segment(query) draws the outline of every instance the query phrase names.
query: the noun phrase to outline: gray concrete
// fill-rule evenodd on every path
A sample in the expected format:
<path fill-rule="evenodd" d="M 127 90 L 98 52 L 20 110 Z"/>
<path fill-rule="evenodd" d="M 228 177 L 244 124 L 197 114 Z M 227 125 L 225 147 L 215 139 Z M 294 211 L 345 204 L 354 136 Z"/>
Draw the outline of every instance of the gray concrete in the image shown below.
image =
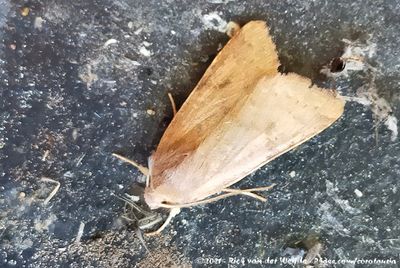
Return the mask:
<path fill-rule="evenodd" d="M 306 253 L 318 240 L 322 247 L 321 256 L 327 260 L 364 259 L 399 260 L 400 248 L 399 200 L 400 146 L 396 135 L 399 101 L 399 22 L 400 6 L 397 1 L 234 1 L 227 0 L 181 1 L 90 0 L 86 1 L 17 1 L 1 0 L 0 15 L 0 137 L 0 267 L 145 267 L 168 266 L 219 267 L 242 267 L 241 260 L 278 258 L 295 246 Z M 121 219 L 123 203 L 114 196 L 128 192 L 133 182 L 143 180 L 138 171 L 112 158 L 110 153 L 116 151 L 144 164 L 156 146 L 172 115 L 167 95 L 170 90 L 176 97 L 178 106 L 182 104 L 217 52 L 229 40 L 221 31 L 225 22 L 233 20 L 242 24 L 253 19 L 267 20 L 277 46 L 283 71 L 293 71 L 309 77 L 318 85 L 336 87 L 349 98 L 343 118 L 322 134 L 265 166 L 239 183 L 237 187 L 253 187 L 277 183 L 276 188 L 268 195 L 269 203 L 262 203 L 243 197 L 234 197 L 211 204 L 183 210 L 161 237 L 146 240 L 153 257 L 146 253 L 135 234 Z M 345 53 L 363 57 L 362 61 L 335 76 L 321 74 L 321 70 L 335 57 Z M 60 189 L 48 203 L 43 204 L 55 185 L 42 180 L 43 176 L 60 182 Z M 347 264 L 334 267 L 376 267 L 376 265 Z M 75 242 L 81 222 L 85 225 L 80 241 Z M 245 267 L 285 267 L 285 265 L 264 264 Z M 207 258 L 223 264 L 208 265 L 202 264 Z M 20 9 L 25 6 L 29 8 L 29 14 L 23 17 Z M 394 264 L 381 267 L 398 267 Z M 156 113 L 150 116 L 148 109 Z"/>

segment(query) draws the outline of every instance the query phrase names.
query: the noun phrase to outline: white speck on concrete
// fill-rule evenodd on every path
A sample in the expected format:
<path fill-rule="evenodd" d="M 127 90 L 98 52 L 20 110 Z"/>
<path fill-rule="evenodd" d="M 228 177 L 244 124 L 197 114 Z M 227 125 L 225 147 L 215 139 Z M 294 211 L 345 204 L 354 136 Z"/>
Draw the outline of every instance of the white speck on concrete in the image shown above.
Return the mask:
<path fill-rule="evenodd" d="M 356 196 L 360 198 L 361 196 L 362 198 L 363 194 L 360 190 L 356 189 L 355 188 L 354 192 Z"/>
<path fill-rule="evenodd" d="M 203 23 L 206 29 L 211 29 L 216 30 L 223 33 L 226 31 L 227 23 L 224 19 L 221 18 L 217 12 L 213 12 L 203 15 L 202 20 Z"/>
<path fill-rule="evenodd" d="M 80 223 L 77 235 L 74 242 L 76 244 L 80 243 L 80 241 L 82 237 L 84 230 L 85 224 L 84 222 L 80 222 Z"/>
<path fill-rule="evenodd" d="M 319 207 L 318 211 L 321 215 L 321 227 L 329 229 L 332 229 L 338 233 L 345 236 L 349 234 L 349 233 L 344 227 L 341 221 L 335 217 L 332 213 L 333 209 L 331 205 L 327 202 L 325 202 Z"/>
<path fill-rule="evenodd" d="M 15 266 L 17 263 L 17 261 L 12 259 L 10 261 L 9 259 L 7 263 L 11 266 Z"/>
<path fill-rule="evenodd" d="M 398 122 L 397 118 L 395 116 L 391 115 L 389 115 L 384 123 L 387 127 L 392 133 L 391 137 L 391 141 L 395 141 L 397 139 L 398 135 L 398 125 L 397 127 Z"/>
<path fill-rule="evenodd" d="M 83 71 L 79 74 L 79 78 L 84 82 L 86 83 L 87 90 L 88 89 L 90 89 L 93 83 L 97 81 L 98 80 L 98 76 L 94 73 L 92 72 L 92 68 L 91 64 L 87 64 Z"/>
<path fill-rule="evenodd" d="M 35 17 L 34 22 L 34 28 L 40 30 L 42 29 L 44 21 L 46 21 L 43 18 L 39 17 Z"/>
<path fill-rule="evenodd" d="M 335 203 L 344 211 L 350 214 L 360 214 L 361 212 L 361 210 L 357 208 L 355 208 L 350 205 L 348 200 L 342 199 L 339 197 L 337 193 L 339 189 L 331 182 L 327 180 L 326 181 L 326 192 L 328 196 L 332 198 Z"/>
<path fill-rule="evenodd" d="M 356 102 L 364 106 L 368 106 L 371 105 L 371 101 L 369 99 L 360 97 L 346 96 L 342 96 L 345 101 Z"/>
<path fill-rule="evenodd" d="M 143 41 L 143 45 L 146 47 L 148 47 L 152 44 L 146 41 Z"/>
<path fill-rule="evenodd" d="M 154 116 L 156 113 L 155 111 L 151 109 L 147 109 L 147 111 L 146 111 L 148 115 Z"/>
<path fill-rule="evenodd" d="M 138 28 L 135 32 L 134 30 L 134 34 L 137 35 L 138 35 L 142 32 L 143 28 Z"/>
<path fill-rule="evenodd" d="M 104 43 L 103 48 L 105 48 L 109 46 L 110 45 L 118 43 L 118 40 L 114 39 L 110 39 L 108 40 Z"/>
<path fill-rule="evenodd" d="M 141 46 L 143 47 L 140 47 L 139 51 L 142 55 L 146 57 L 150 57 L 152 54 L 150 50 L 148 50 L 145 46 Z"/>
<path fill-rule="evenodd" d="M 296 172 L 295 171 L 291 171 L 289 174 L 290 177 L 294 178 L 296 176 Z"/>
<path fill-rule="evenodd" d="M 67 178 L 73 178 L 74 177 L 74 173 L 70 172 L 72 171 L 68 171 L 64 173 L 63 176 Z"/>
<path fill-rule="evenodd" d="M 377 45 L 374 43 L 370 41 L 372 36 L 370 36 L 368 40 L 367 39 L 366 44 L 361 44 L 358 42 L 353 42 L 347 39 L 342 39 L 342 40 L 347 46 L 344 53 L 342 57 L 355 57 L 353 56 L 362 57 L 366 57 L 371 58 L 375 56 L 376 52 Z"/>
<path fill-rule="evenodd" d="M 76 141 L 79 135 L 79 132 L 77 128 L 74 128 L 72 131 L 72 137 L 74 141 Z"/>
<path fill-rule="evenodd" d="M 398 134 L 397 119 L 395 116 L 391 115 L 392 109 L 390 103 L 384 98 L 380 96 L 376 87 L 375 82 L 375 77 L 373 76 L 370 84 L 360 87 L 357 91 L 357 97 L 351 97 L 350 99 L 359 103 L 366 106 L 370 107 L 371 111 L 372 111 L 374 120 L 376 125 L 382 123 L 392 132 L 391 139 L 393 141 L 397 138 Z"/>
<path fill-rule="evenodd" d="M 48 217 L 48 218 L 44 220 L 36 219 L 34 221 L 34 227 L 36 231 L 41 232 L 45 231 L 49 231 L 49 229 L 50 225 L 54 223 L 55 219 L 56 221 L 57 219 L 56 215 L 52 214 Z"/>

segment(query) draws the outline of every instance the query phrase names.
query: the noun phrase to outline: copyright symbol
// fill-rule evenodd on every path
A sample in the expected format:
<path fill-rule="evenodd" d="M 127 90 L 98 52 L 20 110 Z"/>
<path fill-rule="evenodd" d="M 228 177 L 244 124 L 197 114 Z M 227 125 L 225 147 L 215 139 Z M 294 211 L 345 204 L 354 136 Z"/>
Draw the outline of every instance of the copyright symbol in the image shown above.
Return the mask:
<path fill-rule="evenodd" d="M 195 263 L 198 264 L 204 264 L 205 263 L 205 259 L 201 257 L 199 257 L 195 259 Z"/>

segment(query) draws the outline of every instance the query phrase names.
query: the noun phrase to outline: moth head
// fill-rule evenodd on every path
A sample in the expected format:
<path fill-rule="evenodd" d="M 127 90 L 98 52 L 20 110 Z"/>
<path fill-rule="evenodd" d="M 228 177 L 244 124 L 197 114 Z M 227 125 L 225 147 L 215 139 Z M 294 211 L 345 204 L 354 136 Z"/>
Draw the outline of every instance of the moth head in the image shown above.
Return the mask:
<path fill-rule="evenodd" d="M 166 201 L 166 197 L 156 189 L 153 189 L 149 187 L 145 188 L 144 197 L 146 203 L 151 209 L 155 209 L 160 208 L 162 204 Z"/>
<path fill-rule="evenodd" d="M 179 204 L 181 200 L 176 199 L 181 196 L 178 192 L 167 185 L 163 184 L 156 188 L 146 187 L 144 194 L 144 198 L 147 205 L 152 209 L 156 209 L 161 207 L 165 207 L 166 204 Z"/>

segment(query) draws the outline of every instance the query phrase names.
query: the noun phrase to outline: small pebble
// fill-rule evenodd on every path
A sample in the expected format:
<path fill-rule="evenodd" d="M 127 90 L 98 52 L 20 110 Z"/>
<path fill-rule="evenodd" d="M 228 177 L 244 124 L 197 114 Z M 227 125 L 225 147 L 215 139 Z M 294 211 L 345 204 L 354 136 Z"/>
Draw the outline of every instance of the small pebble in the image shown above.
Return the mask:
<path fill-rule="evenodd" d="M 135 31 L 134 32 L 135 35 L 138 35 L 142 32 L 143 28 L 140 28 Z"/>
<path fill-rule="evenodd" d="M 36 17 L 34 21 L 34 28 L 36 29 L 40 29 L 38 30 L 42 29 L 44 21 L 45 21 L 44 19 L 40 17 Z"/>
<path fill-rule="evenodd" d="M 110 45 L 118 43 L 118 40 L 112 38 L 112 39 L 107 40 L 104 44 L 103 47 L 105 48 L 109 46 Z"/>
<path fill-rule="evenodd" d="M 143 41 L 143 45 L 146 47 L 150 46 L 152 44 L 146 41 Z"/>
<path fill-rule="evenodd" d="M 151 53 L 146 47 L 142 46 L 139 50 L 139 51 L 142 55 L 146 57 L 150 57 L 151 55 Z"/>
<path fill-rule="evenodd" d="M 21 10 L 21 15 L 25 17 L 29 15 L 30 9 L 27 7 L 23 7 Z"/>
<path fill-rule="evenodd" d="M 147 111 L 146 111 L 148 115 L 151 115 L 152 116 L 156 114 L 156 112 L 155 111 L 151 109 L 147 109 Z"/>
<path fill-rule="evenodd" d="M 363 195 L 363 194 L 360 190 L 356 189 L 355 188 L 354 192 L 357 197 L 362 197 Z"/>
<path fill-rule="evenodd" d="M 290 177 L 294 178 L 296 176 L 296 172 L 295 171 L 291 171 L 289 174 Z"/>

